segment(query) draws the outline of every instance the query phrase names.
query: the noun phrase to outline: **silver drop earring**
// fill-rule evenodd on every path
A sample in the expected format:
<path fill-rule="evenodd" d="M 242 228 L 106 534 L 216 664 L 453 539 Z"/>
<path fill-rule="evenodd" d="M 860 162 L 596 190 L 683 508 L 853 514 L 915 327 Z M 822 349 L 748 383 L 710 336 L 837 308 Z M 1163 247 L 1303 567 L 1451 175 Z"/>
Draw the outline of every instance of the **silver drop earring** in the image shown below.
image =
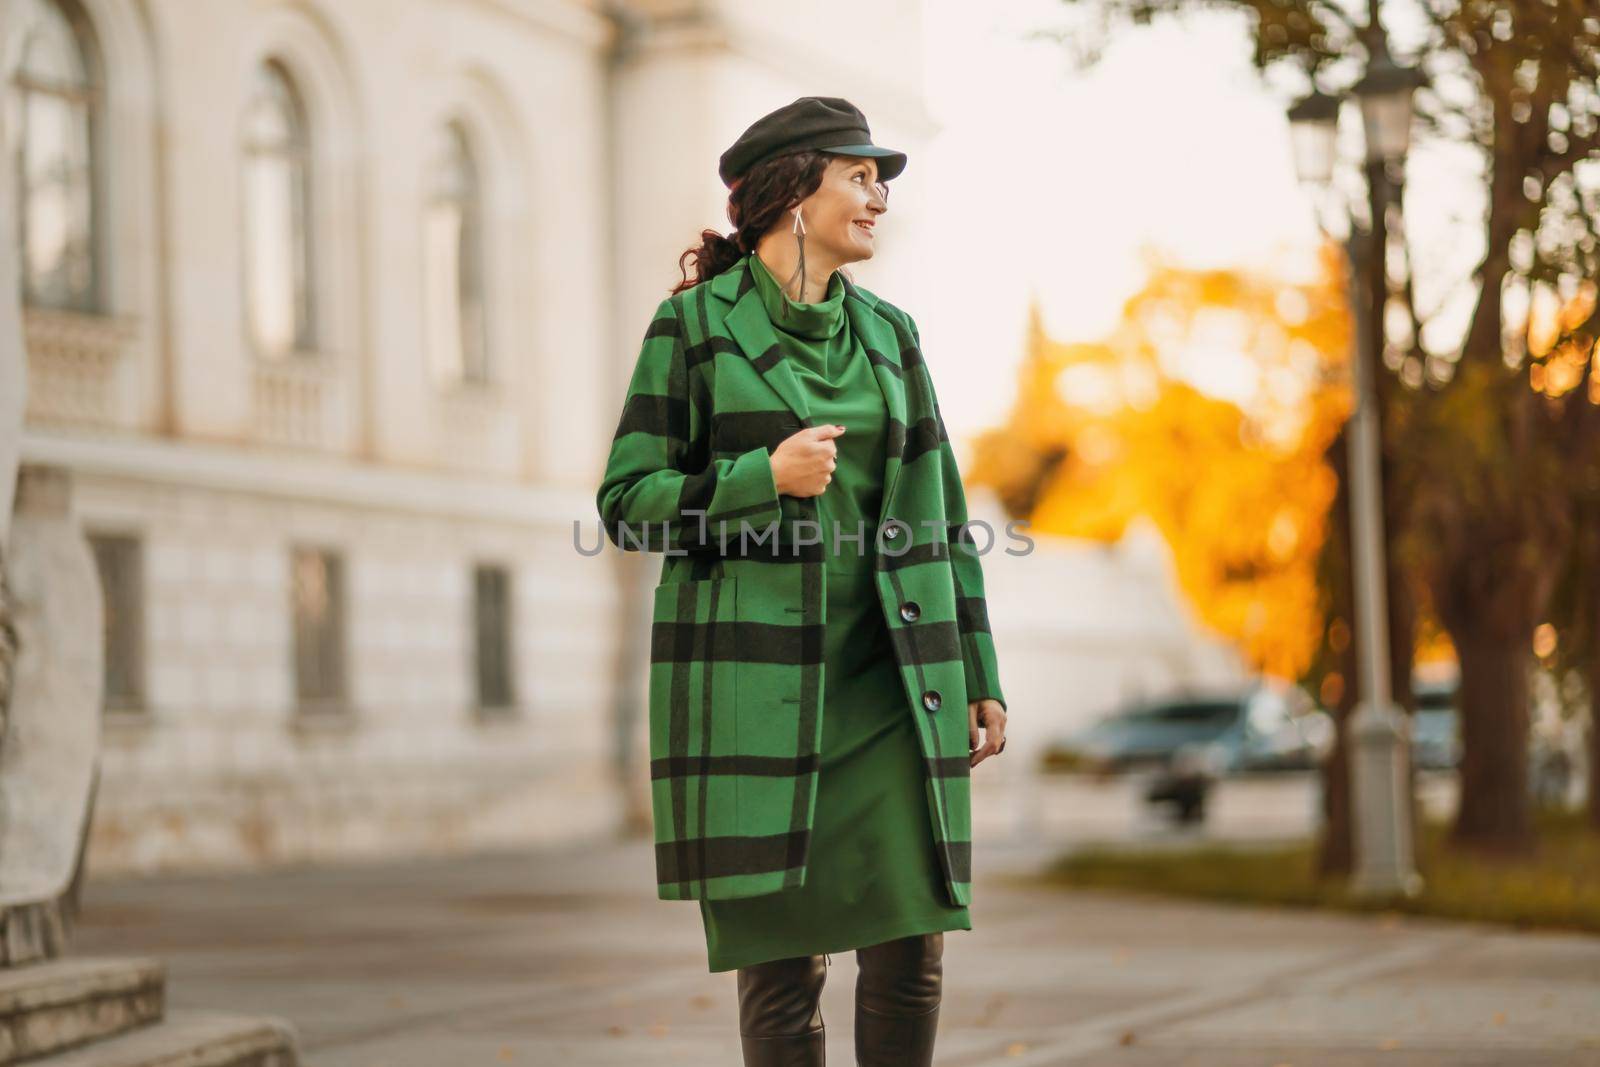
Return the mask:
<path fill-rule="evenodd" d="M 805 291 L 805 254 L 804 249 L 806 231 L 800 209 L 796 207 L 793 211 L 795 221 L 793 229 L 797 241 L 799 292 L 796 302 L 803 303 Z"/>

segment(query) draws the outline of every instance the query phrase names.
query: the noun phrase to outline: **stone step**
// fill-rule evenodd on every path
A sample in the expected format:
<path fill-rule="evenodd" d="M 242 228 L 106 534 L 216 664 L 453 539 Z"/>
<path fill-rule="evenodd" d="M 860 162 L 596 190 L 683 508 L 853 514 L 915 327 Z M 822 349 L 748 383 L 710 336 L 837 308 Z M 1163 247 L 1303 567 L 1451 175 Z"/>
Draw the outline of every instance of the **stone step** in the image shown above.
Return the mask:
<path fill-rule="evenodd" d="M 30 1062 L 28 1067 L 297 1067 L 299 1063 L 296 1032 L 288 1021 L 275 1017 L 183 1009 L 167 1011 L 164 1019 L 51 1057 Z"/>
<path fill-rule="evenodd" d="M 165 966 L 156 958 L 65 957 L 11 968 L 0 968 L 0 1065 L 9 1065 L 28 1058 L 44 1056 L 127 1031 L 161 1018 L 164 1006 Z"/>

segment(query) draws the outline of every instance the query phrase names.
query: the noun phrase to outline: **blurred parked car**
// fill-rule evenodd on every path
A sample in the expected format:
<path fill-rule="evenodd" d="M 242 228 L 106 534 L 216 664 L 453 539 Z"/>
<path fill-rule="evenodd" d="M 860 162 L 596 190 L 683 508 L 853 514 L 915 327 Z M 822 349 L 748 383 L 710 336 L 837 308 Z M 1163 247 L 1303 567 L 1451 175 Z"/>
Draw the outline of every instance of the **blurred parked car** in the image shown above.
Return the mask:
<path fill-rule="evenodd" d="M 1180 823 L 1197 823 L 1204 820 L 1206 803 L 1212 788 L 1221 776 L 1215 761 L 1217 750 L 1211 749 L 1208 743 L 1183 745 L 1174 754 L 1170 762 L 1147 781 L 1143 798 L 1147 804 L 1171 804 L 1173 818 Z"/>
<path fill-rule="evenodd" d="M 1413 682 L 1415 709 L 1411 717 L 1411 758 L 1415 767 L 1422 770 L 1453 770 L 1459 767 L 1462 750 L 1457 681 L 1453 678 L 1446 680 L 1417 680 Z M 1530 792 L 1539 803 L 1552 806 L 1562 805 L 1572 792 L 1572 780 L 1576 772 L 1573 745 L 1570 739 L 1531 729 L 1528 747 L 1528 783 Z"/>
<path fill-rule="evenodd" d="M 1459 763 L 1461 752 L 1459 720 L 1456 708 L 1456 691 L 1454 683 L 1434 682 L 1415 682 L 1412 687 L 1416 702 L 1412 720 L 1411 756 L 1416 768 L 1441 770 L 1455 768 Z"/>
<path fill-rule="evenodd" d="M 1297 688 L 1260 682 L 1243 690 L 1205 695 L 1183 695 L 1124 708 L 1052 744 L 1045 753 L 1046 767 L 1108 773 L 1135 770 L 1164 771 L 1181 750 L 1189 764 L 1202 765 L 1219 776 L 1244 771 L 1306 769 L 1318 763 L 1332 741 L 1332 721 Z"/>

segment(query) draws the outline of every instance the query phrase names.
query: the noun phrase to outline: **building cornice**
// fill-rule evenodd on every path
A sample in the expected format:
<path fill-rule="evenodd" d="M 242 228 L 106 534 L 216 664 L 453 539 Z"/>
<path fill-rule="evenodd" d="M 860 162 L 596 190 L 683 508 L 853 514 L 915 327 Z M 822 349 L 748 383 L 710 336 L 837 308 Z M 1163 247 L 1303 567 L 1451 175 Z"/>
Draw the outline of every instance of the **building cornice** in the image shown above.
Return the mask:
<path fill-rule="evenodd" d="M 922 84 L 908 89 L 889 80 L 874 77 L 857 64 L 841 63 L 824 52 L 742 22 L 726 18 L 706 4 L 665 4 L 660 11 L 651 11 L 648 4 L 634 10 L 636 17 L 631 23 L 630 55 L 634 57 L 656 53 L 708 52 L 736 56 L 802 86 L 826 85 L 848 94 L 870 109 L 874 119 L 886 126 L 891 123 L 911 137 L 929 139 L 939 131 L 939 125 L 926 108 Z"/>
<path fill-rule="evenodd" d="M 398 512 L 443 519 L 469 519 L 537 526 L 573 521 L 595 526 L 594 537 L 600 534 L 593 493 L 587 490 L 527 485 L 451 473 L 426 471 L 364 464 L 336 456 L 149 438 L 92 436 L 34 429 L 24 433 L 21 451 L 22 462 L 62 467 L 80 475 L 171 488 L 192 489 L 358 509 Z"/>
<path fill-rule="evenodd" d="M 535 29 L 553 33 L 590 48 L 599 49 L 609 46 L 616 32 L 615 24 L 598 3 L 574 2 L 570 0 L 473 0 L 481 7 L 525 24 Z"/>

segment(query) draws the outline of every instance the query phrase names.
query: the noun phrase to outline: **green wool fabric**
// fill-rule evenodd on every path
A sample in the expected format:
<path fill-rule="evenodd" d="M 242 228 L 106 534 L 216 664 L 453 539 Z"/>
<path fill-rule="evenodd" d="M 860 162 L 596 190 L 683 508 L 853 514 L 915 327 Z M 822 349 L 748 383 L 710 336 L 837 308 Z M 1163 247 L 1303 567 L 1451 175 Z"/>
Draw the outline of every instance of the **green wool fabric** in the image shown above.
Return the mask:
<path fill-rule="evenodd" d="M 823 749 L 828 637 L 828 564 L 835 532 L 822 521 L 821 498 L 777 494 L 770 453 L 798 429 L 831 421 L 812 411 L 802 360 L 785 348 L 758 287 L 760 263 L 747 255 L 716 277 L 662 300 L 645 332 L 595 501 L 608 538 L 617 548 L 662 552 L 664 561 L 653 599 L 649 683 L 650 752 L 658 896 L 664 899 L 735 900 L 796 889 L 807 881 Z M 887 413 L 877 513 L 840 532 L 840 545 L 859 531 L 872 547 L 870 577 L 923 772 L 923 793 L 941 879 L 950 905 L 971 903 L 971 833 L 968 701 L 991 697 L 1004 705 L 986 607 L 977 535 L 970 529 L 961 479 L 912 318 L 836 271 L 823 305 L 837 299 L 877 383 Z M 834 365 L 824 345 L 822 371 Z"/>

